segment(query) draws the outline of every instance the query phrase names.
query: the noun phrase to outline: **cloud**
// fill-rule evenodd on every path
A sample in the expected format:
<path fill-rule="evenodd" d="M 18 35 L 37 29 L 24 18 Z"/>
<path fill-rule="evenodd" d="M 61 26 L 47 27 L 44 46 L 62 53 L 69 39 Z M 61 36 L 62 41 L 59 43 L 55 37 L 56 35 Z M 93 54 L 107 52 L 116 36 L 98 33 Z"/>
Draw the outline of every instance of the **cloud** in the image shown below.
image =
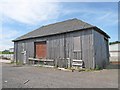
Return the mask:
<path fill-rule="evenodd" d="M 1 0 L 0 3 L 0 21 L 3 21 L 1 22 L 0 23 L 0 25 L 5 24 L 2 26 L 0 26 L 0 50 L 9 49 L 11 47 L 13 47 L 13 42 L 12 44 L 11 40 L 20 35 L 24 32 L 17 27 L 19 23 L 20 23 L 27 27 L 27 25 L 32 27 L 33 26 L 40 23 L 45 22 L 52 20 L 54 20 L 58 18 L 60 14 L 59 12 L 61 8 L 59 2 L 48 2 L 47 0 L 42 2 L 40 1 L 42 0 L 10 0 L 12 1 L 8 0 Z M 15 21 L 17 23 L 16 25 L 11 21 Z M 58 1 L 56 0 L 51 0 L 54 1 Z M 20 32 L 21 31 L 23 32 Z"/>
<path fill-rule="evenodd" d="M 0 50 L 2 50 L 9 49 L 9 48 L 13 47 L 12 39 L 20 34 L 21 33 L 17 30 L 14 30 L 9 28 L 5 28 L 7 29 L 0 30 L 0 37 L 1 35 L 0 42 Z"/>
<path fill-rule="evenodd" d="M 2 40 L 0 43 L 0 50 L 2 51 L 6 49 L 9 50 L 9 48 L 13 48 L 13 42 L 12 44 L 11 39 L 6 39 L 8 40 Z"/>
<path fill-rule="evenodd" d="M 11 43 L 11 40 L 18 36 L 19 36 L 24 33 L 26 33 L 25 29 L 31 28 L 29 30 L 33 27 L 31 26 L 35 26 L 47 23 L 47 24 L 52 22 L 53 21 L 57 21 L 62 18 L 67 17 L 67 18 L 75 16 L 74 17 L 74 18 L 76 17 L 91 24 L 102 27 L 103 28 L 107 28 L 113 26 L 115 26 L 118 20 L 117 18 L 117 14 L 114 9 L 113 11 L 112 9 L 107 7 L 103 8 L 97 8 L 88 6 L 90 5 L 82 4 L 80 6 L 80 8 L 71 8 L 71 6 L 67 6 L 58 2 L 45 2 L 47 1 L 40 2 L 43 0 L 1 0 L 0 2 L 0 21 L 1 21 L 7 22 L 8 25 L 5 25 L 4 26 L 3 30 L 1 29 L 0 34 L 2 37 L 0 44 L 0 50 L 7 49 L 13 46 L 13 43 Z M 11 22 L 12 20 L 16 22 L 17 20 L 17 22 L 16 26 L 15 24 Z M 22 25 L 20 26 L 18 24 L 19 24 L 22 23 Z M 1 22 L 0 23 L 0 24 L 1 26 L 2 25 Z M 5 18 L 1 18 L 2 16 Z M 8 18 L 7 20 L 6 18 L 7 16 Z M 22 27 L 23 24 L 24 27 Z M 21 32 L 18 31 L 21 30 Z M 8 28 L 5 27 L 7 26 Z M 0 28 L 2 27 L 0 26 Z M 17 27 L 18 25 L 19 27 Z M 24 32 L 23 30 L 24 28 Z"/>
<path fill-rule="evenodd" d="M 46 21 L 49 19 L 56 19 L 59 15 L 59 8 L 60 10 L 59 4 L 57 1 L 56 3 L 50 2 L 41 2 L 41 0 L 11 0 L 13 1 L 7 0 L 1 0 L 0 3 L 1 1 L 0 5 L 2 8 L 1 13 L 6 16 L 13 19 L 14 20 L 27 24 L 35 24 L 39 22 Z"/>
<path fill-rule="evenodd" d="M 4 30 L 4 32 L 3 31 L 1 36 L 2 36 L 2 39 L 4 38 L 4 39 L 10 38 L 16 36 L 18 34 L 18 31 L 17 30 L 11 30 L 9 29 L 8 31 L 7 30 Z M 7 33 L 6 33 L 7 32 Z"/>
<path fill-rule="evenodd" d="M 75 14 L 79 16 L 79 18 L 80 18 L 86 21 L 87 22 L 93 23 L 95 26 L 97 24 L 98 25 L 102 24 L 100 23 L 105 24 L 102 26 L 112 26 L 117 24 L 118 22 L 118 13 L 113 10 L 112 10 L 108 8 L 101 9 L 88 7 L 82 6 L 81 9 L 65 9 L 63 10 L 63 14 L 61 15 L 68 15 Z"/>
<path fill-rule="evenodd" d="M 109 24 L 109 26 L 113 25 L 111 26 L 119 24 L 118 23 L 118 14 L 113 12 L 107 12 L 109 13 L 104 13 L 106 14 L 102 15 L 96 19 L 100 22 L 107 22 L 103 24 L 105 25 L 103 26 L 108 26 Z"/>

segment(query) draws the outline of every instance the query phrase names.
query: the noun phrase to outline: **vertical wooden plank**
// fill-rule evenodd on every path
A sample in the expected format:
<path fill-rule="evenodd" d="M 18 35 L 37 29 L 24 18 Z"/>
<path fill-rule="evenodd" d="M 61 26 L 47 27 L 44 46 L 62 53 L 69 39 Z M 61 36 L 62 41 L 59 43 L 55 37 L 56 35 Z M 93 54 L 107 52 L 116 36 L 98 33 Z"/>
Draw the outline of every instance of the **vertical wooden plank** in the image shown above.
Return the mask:
<path fill-rule="evenodd" d="M 60 57 L 60 36 L 59 34 L 58 41 L 58 50 L 59 54 L 58 55 L 58 60 Z"/>
<path fill-rule="evenodd" d="M 95 51 L 94 49 L 95 53 L 95 57 L 96 65 L 98 65 L 102 68 L 103 68 L 106 62 L 106 59 L 109 59 L 107 58 L 106 57 L 106 52 L 107 54 L 104 40 L 104 36 L 98 32 L 96 31 L 94 31 L 94 41 Z"/>
<path fill-rule="evenodd" d="M 14 61 L 17 62 L 18 56 L 17 57 L 18 51 L 18 46 L 17 42 L 14 42 Z"/>
<path fill-rule="evenodd" d="M 53 40 L 49 40 L 49 59 L 53 59 L 52 58 L 51 54 L 52 56 L 52 50 L 51 41 Z"/>
<path fill-rule="evenodd" d="M 70 33 L 70 59 L 71 59 L 70 63 L 72 64 L 73 56 L 73 47 L 74 49 L 73 42 L 73 33 Z M 72 65 L 71 64 L 71 66 L 72 66 Z"/>
<path fill-rule="evenodd" d="M 51 58 L 54 59 L 54 55 L 53 44 L 53 39 L 52 37 L 51 44 Z"/>
<path fill-rule="evenodd" d="M 22 53 L 21 53 L 23 49 L 22 48 L 22 42 L 19 42 L 18 45 L 18 61 L 23 63 L 23 57 Z"/>
<path fill-rule="evenodd" d="M 90 55 L 89 54 L 90 60 L 89 59 L 90 68 L 94 69 L 92 68 L 94 68 L 93 65 L 93 39 L 92 30 L 88 31 L 90 32 L 89 37 L 89 47 L 90 45 L 89 49 L 89 53 Z"/>
<path fill-rule="evenodd" d="M 92 50 L 93 50 L 92 38 L 92 34 L 91 30 L 85 30 L 87 31 L 83 31 L 81 32 L 82 36 L 81 39 L 82 37 L 82 60 L 84 61 L 86 69 L 87 68 L 92 68 L 93 66 L 93 54 Z"/>
<path fill-rule="evenodd" d="M 46 41 L 47 47 L 47 60 L 49 57 L 49 41 L 48 40 Z"/>
<path fill-rule="evenodd" d="M 83 30 L 82 32 L 82 58 L 85 64 L 85 67 L 86 69 L 88 65 L 86 57 L 87 57 L 86 49 L 87 47 L 86 46 L 85 39 L 86 41 L 85 36 L 85 34 Z"/>

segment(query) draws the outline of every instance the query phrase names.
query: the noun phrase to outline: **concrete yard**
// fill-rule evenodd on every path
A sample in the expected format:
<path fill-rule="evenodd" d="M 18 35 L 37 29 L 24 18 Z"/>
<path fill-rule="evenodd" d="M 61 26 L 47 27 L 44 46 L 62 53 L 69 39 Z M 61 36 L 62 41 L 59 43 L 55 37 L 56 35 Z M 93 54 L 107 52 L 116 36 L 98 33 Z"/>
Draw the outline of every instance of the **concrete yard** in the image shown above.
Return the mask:
<path fill-rule="evenodd" d="M 16 67 L 12 64 L 2 64 L 2 87 L 5 88 L 118 88 L 118 71 L 117 69 L 103 70 L 99 71 L 81 72 L 76 72 L 78 71 L 73 72 L 67 71 L 63 71 L 56 69 L 52 68 L 38 67 L 28 66 L 28 65 L 20 67 Z"/>

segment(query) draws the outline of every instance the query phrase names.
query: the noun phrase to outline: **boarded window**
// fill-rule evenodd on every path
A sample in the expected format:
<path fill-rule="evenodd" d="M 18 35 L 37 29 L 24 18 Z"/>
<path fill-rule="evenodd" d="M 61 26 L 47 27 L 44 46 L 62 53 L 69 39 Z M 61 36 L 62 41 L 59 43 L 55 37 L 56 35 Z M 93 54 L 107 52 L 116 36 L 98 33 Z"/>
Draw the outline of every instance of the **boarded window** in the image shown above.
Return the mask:
<path fill-rule="evenodd" d="M 74 55 L 74 59 L 77 59 L 82 60 L 82 56 L 81 45 L 81 41 L 80 37 L 74 37 L 74 52 L 73 50 Z"/>
<path fill-rule="evenodd" d="M 80 41 L 80 37 L 74 37 L 74 51 L 80 51 L 81 49 Z"/>

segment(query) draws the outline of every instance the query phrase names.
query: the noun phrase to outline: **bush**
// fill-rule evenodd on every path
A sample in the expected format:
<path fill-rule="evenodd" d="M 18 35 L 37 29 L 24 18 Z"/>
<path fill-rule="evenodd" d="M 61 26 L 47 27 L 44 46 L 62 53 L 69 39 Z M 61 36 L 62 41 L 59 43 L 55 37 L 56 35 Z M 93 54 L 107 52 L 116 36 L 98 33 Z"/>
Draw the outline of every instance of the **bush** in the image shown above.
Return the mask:
<path fill-rule="evenodd" d="M 14 64 L 16 62 L 12 61 L 11 62 L 10 64 Z"/>
<path fill-rule="evenodd" d="M 16 65 L 23 65 L 22 62 L 16 62 Z"/>
<path fill-rule="evenodd" d="M 95 70 L 101 70 L 101 66 L 100 68 L 97 64 Z"/>
<path fill-rule="evenodd" d="M 86 70 L 84 69 L 79 68 L 78 70 L 79 72 L 84 71 Z"/>

